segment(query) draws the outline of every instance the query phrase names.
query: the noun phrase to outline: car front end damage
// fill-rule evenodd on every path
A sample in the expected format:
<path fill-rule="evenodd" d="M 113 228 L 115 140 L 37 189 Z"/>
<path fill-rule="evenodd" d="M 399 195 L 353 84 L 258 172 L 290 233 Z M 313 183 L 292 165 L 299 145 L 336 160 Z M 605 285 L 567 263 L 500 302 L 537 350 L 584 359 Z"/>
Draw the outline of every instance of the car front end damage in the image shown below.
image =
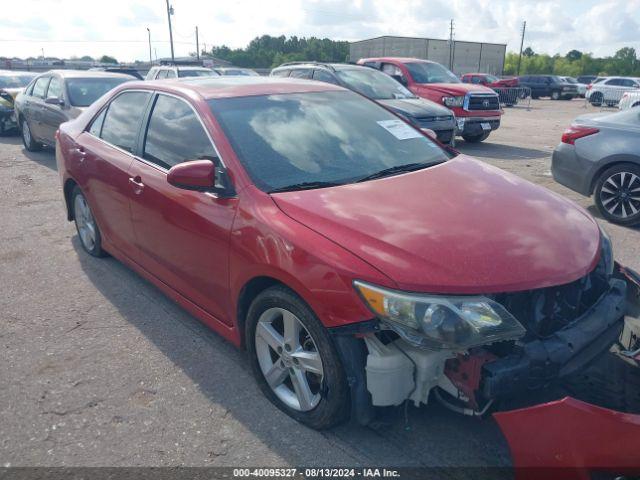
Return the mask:
<path fill-rule="evenodd" d="M 0 92 L 0 135 L 17 128 L 17 122 L 14 109 L 14 96 L 10 90 L 2 89 Z"/>
<path fill-rule="evenodd" d="M 354 286 L 376 317 L 370 322 L 334 329 L 333 333 L 351 386 L 353 416 L 363 424 L 375 417 L 375 407 L 397 406 L 409 401 L 418 406 L 434 399 L 450 409 L 465 415 L 480 416 L 490 410 L 499 411 L 517 405 L 531 405 L 536 392 L 547 392 L 583 371 L 625 337 L 627 354 L 638 348 L 640 305 L 640 275 L 614 262 L 608 237 L 602 233 L 600 261 L 588 275 L 568 284 L 525 291 L 481 296 L 431 296 L 393 292 L 357 281 Z"/>

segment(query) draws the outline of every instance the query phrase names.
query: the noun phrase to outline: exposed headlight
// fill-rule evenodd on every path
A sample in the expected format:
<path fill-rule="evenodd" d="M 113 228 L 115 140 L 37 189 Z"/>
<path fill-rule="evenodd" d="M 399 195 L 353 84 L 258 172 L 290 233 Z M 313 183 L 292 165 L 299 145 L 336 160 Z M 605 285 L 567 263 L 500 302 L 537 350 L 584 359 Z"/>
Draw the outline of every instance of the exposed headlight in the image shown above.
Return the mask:
<path fill-rule="evenodd" d="M 443 97 L 442 100 L 443 104 L 448 107 L 461 107 L 463 106 L 465 97 L 463 96 L 455 96 L 453 97 Z"/>
<path fill-rule="evenodd" d="M 378 318 L 384 321 L 397 333 L 411 343 L 429 348 L 467 349 L 474 346 L 518 338 L 525 334 L 525 329 L 503 306 L 492 300 L 481 296 L 453 296 L 425 295 L 406 293 L 390 290 L 355 280 L 354 285 L 368 306 Z"/>
<path fill-rule="evenodd" d="M 612 245 L 610 238 L 607 232 L 599 225 L 600 230 L 601 244 L 601 257 L 600 261 L 607 275 L 612 275 L 614 270 L 614 261 Z"/>

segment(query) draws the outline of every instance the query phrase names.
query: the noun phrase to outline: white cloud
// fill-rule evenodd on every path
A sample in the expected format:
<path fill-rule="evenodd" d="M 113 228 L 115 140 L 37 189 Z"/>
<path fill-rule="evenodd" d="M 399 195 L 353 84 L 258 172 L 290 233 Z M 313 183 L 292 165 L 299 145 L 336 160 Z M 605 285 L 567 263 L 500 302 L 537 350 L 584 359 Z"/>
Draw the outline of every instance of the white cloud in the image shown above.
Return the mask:
<path fill-rule="evenodd" d="M 455 37 L 460 40 L 507 43 L 509 50 L 518 50 L 522 21 L 527 19 L 527 35 L 524 43 L 538 52 L 565 53 L 573 48 L 599 55 L 610 55 L 623 46 L 631 46 L 640 51 L 640 0 L 544 0 L 530 3 L 516 0 L 230 0 L 223 2 L 200 0 L 173 0 L 175 14 L 173 18 L 176 55 L 185 55 L 195 50 L 194 27 L 199 26 L 201 44 L 243 47 L 254 37 L 263 34 L 331 37 L 335 39 L 354 40 L 382 35 L 417 36 L 447 38 L 450 18 L 455 20 Z M 145 59 L 148 55 L 146 27 L 151 29 L 153 46 L 159 57 L 169 56 L 169 47 L 164 0 L 111 0 L 104 2 L 93 0 L 21 0 L 20 7 L 11 11 L 11 15 L 0 20 L 0 56 L 38 56 L 43 48 L 46 55 L 63 57 L 110 54 L 121 60 Z"/>

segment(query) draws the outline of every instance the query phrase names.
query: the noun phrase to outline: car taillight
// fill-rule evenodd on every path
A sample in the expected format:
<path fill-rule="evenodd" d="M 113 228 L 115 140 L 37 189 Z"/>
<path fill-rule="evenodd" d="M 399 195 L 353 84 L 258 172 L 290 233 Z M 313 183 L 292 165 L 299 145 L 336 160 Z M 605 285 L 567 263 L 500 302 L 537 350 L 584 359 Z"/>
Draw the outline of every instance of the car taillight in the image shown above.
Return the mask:
<path fill-rule="evenodd" d="M 590 127 L 573 125 L 566 130 L 563 134 L 561 138 L 561 142 L 564 143 L 574 145 L 576 140 L 584 137 L 598 133 L 600 129 Z"/>

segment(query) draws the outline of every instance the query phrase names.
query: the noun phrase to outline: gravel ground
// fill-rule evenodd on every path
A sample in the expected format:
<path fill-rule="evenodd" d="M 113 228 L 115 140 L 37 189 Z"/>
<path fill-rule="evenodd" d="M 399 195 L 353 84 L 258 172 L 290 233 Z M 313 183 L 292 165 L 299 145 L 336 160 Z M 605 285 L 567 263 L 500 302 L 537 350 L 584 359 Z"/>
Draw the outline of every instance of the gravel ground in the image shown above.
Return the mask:
<path fill-rule="evenodd" d="M 460 417 L 436 405 L 408 410 L 408 423 L 400 410 L 390 424 L 376 429 L 345 425 L 328 432 L 316 432 L 301 426 L 274 408 L 261 394 L 251 376 L 245 355 L 200 324 L 148 283 L 112 258 L 94 259 L 83 253 L 72 224 L 66 222 L 53 151 L 27 154 L 18 137 L 0 137 L 0 207 L 3 219 L 0 234 L 0 349 L 0 466 L 288 466 L 312 465 L 475 466 L 509 466 L 509 451 L 494 421 Z M 554 183 L 549 172 L 550 153 L 570 120 L 586 111 L 581 101 L 557 102 L 533 101 L 531 111 L 518 107 L 506 110 L 502 127 L 484 143 L 471 146 L 460 141 L 460 150 L 566 195 L 596 213 L 588 200 Z M 640 231 L 607 224 L 618 259 L 640 270 Z"/>

